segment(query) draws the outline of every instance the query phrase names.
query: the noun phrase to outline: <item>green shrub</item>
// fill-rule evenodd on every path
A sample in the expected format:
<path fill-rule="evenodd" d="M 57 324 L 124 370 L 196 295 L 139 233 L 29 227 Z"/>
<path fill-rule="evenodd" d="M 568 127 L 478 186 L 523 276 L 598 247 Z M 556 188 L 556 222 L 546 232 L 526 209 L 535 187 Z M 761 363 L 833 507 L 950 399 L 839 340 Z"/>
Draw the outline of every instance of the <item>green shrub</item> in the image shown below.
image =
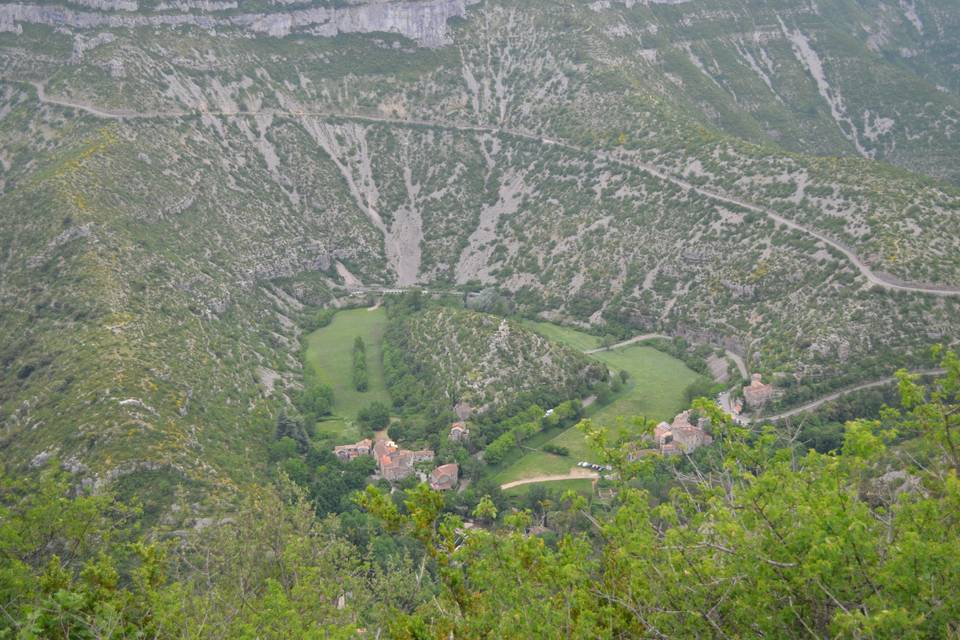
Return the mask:
<path fill-rule="evenodd" d="M 371 429 L 381 429 L 385 427 L 389 424 L 390 416 L 389 408 L 384 404 L 380 402 L 375 402 L 363 409 L 358 414 L 358 421 L 364 428 Z"/>

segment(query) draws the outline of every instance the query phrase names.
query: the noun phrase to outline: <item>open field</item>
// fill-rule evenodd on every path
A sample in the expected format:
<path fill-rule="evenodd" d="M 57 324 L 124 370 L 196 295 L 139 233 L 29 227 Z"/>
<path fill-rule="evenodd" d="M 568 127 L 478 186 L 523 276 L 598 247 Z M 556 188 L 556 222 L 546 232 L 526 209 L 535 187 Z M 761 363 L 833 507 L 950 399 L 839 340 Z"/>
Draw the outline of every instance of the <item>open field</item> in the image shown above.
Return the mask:
<path fill-rule="evenodd" d="M 625 370 L 630 374 L 625 388 L 609 403 L 601 407 L 590 407 L 585 413 L 596 424 L 618 429 L 633 429 L 632 418 L 636 415 L 658 420 L 668 420 L 685 407 L 684 389 L 698 378 L 698 374 L 673 357 L 650 347 L 632 345 L 618 349 L 600 352 L 592 355 L 615 371 Z M 581 460 L 592 460 L 593 456 L 582 432 L 574 426 L 543 442 L 532 445 L 537 448 L 547 443 L 568 448 L 571 454 L 565 458 L 540 451 L 530 452 L 517 458 L 494 476 L 499 484 L 532 477 L 564 473 Z M 580 348 L 590 347 L 589 339 L 596 338 L 572 329 L 544 323 L 535 323 L 532 327 L 546 335 L 550 334 L 549 326 L 555 327 L 554 338 L 569 344 L 579 343 Z"/>
<path fill-rule="evenodd" d="M 526 495 L 532 487 L 542 485 L 547 487 L 551 490 L 563 492 L 568 490 L 572 490 L 580 494 L 590 496 L 593 492 L 593 479 L 568 479 L 542 483 L 531 483 L 517 486 L 504 490 L 504 493 L 510 496 L 519 496 Z"/>
<path fill-rule="evenodd" d="M 308 336 L 307 363 L 315 368 L 320 381 L 333 387 L 334 393 L 334 415 L 332 419 L 321 421 L 317 426 L 318 433 L 333 437 L 339 440 L 350 441 L 360 434 L 353 423 L 359 410 L 375 401 L 380 401 L 390 406 L 390 399 L 385 386 L 382 362 L 382 343 L 386 320 L 385 310 L 381 308 L 376 310 L 356 309 L 337 312 L 329 326 L 318 329 Z M 365 392 L 357 392 L 352 385 L 352 346 L 357 335 L 365 341 L 369 381 L 369 389 Z"/>
<path fill-rule="evenodd" d="M 573 453 L 569 456 L 558 456 L 538 450 L 528 452 L 524 455 L 517 457 L 511 464 L 503 465 L 501 470 L 491 478 L 498 484 L 503 484 L 517 480 L 545 475 L 561 475 L 567 473 L 581 458 L 575 458 Z M 548 441 L 556 443 L 556 437 Z"/>
<path fill-rule="evenodd" d="M 582 332 L 572 328 L 543 321 L 524 320 L 523 325 L 553 341 L 567 345 L 581 351 L 586 351 L 601 347 L 601 339 L 596 336 Z"/>
<path fill-rule="evenodd" d="M 320 421 L 316 425 L 316 433 L 318 438 L 331 438 L 339 442 L 346 443 L 355 442 L 361 439 L 362 436 L 359 427 L 353 418 L 350 419 L 337 416 L 333 416 Z"/>
<path fill-rule="evenodd" d="M 590 417 L 599 422 L 611 422 L 618 417 L 645 416 L 659 421 L 671 418 L 685 407 L 684 391 L 690 384 L 698 379 L 699 375 L 687 367 L 683 362 L 651 347 L 639 346 L 630 346 L 625 348 L 597 353 L 593 355 L 616 371 L 625 370 L 630 374 L 625 390 L 611 403 L 599 409 Z"/>

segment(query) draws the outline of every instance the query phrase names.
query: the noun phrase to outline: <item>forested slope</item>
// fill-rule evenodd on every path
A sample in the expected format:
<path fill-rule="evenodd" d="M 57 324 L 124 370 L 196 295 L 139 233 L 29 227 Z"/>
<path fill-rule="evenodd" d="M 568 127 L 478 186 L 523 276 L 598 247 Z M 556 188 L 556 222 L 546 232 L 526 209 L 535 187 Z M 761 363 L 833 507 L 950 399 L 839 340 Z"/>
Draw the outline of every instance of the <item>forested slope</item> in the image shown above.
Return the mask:
<path fill-rule="evenodd" d="M 6 551 L 0 570 L 1 629 L 18 637 L 290 638 L 373 637 L 621 638 L 717 636 L 947 638 L 957 634 L 960 599 L 953 588 L 960 573 L 960 491 L 957 446 L 960 359 L 948 352 L 941 361 L 948 374 L 927 389 L 901 373 L 904 411 L 886 410 L 880 420 L 849 421 L 841 450 L 825 454 L 807 451 L 771 428 L 753 436 L 734 426 L 706 402 L 699 409 L 710 413 L 717 444 L 693 460 L 646 458 L 632 464 L 588 422 L 583 427 L 621 474 L 612 503 L 589 503 L 573 494 L 535 504 L 532 510 L 504 512 L 499 495 L 482 499 L 470 517 L 476 526 L 465 528 L 462 515 L 445 510 L 443 495 L 422 484 L 392 498 L 372 487 L 354 499 L 373 519 L 356 510 L 319 521 L 291 485 L 249 494 L 243 505 L 165 541 L 142 536 L 128 525 L 129 511 L 109 494 L 71 498 L 64 481 L 48 471 L 39 492 L 5 479 L 1 496 L 0 538 Z M 669 469 L 674 487 L 659 504 L 642 487 L 661 468 Z"/>

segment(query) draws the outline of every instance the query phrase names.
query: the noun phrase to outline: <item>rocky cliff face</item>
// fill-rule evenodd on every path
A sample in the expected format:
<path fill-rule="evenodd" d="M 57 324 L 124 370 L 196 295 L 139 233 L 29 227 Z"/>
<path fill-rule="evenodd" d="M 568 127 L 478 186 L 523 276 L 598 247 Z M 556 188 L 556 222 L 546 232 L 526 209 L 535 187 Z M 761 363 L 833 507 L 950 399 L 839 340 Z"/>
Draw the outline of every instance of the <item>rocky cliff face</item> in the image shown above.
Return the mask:
<path fill-rule="evenodd" d="M 275 13 L 250 13 L 234 15 L 192 14 L 136 15 L 79 11 L 58 5 L 8 4 L 0 6 L 0 30 L 20 32 L 22 23 L 79 29 L 108 28 L 134 28 L 156 26 L 194 26 L 205 29 L 221 27 L 236 27 L 273 37 L 283 37 L 295 32 L 303 32 L 328 37 L 343 33 L 371 33 L 378 32 L 397 33 L 415 40 L 420 46 L 435 47 L 449 42 L 447 22 L 451 17 L 465 17 L 467 5 L 476 4 L 480 0 L 427 0 L 420 2 L 381 2 L 334 8 L 318 7 Z M 138 5 L 128 0 L 84 0 L 84 5 L 104 10 L 135 11 Z M 216 4 L 180 2 L 169 4 L 169 8 L 178 9 L 226 8 Z"/>

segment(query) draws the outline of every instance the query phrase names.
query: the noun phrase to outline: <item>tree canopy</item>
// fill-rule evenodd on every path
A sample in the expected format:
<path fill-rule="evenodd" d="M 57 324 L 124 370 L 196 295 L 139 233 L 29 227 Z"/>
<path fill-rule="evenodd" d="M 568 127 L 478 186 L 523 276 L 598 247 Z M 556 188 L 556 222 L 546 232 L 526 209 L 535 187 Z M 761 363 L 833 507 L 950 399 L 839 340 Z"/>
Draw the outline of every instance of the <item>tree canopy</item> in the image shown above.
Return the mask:
<path fill-rule="evenodd" d="M 65 473 L 47 470 L 37 479 L 0 478 L 0 638 L 533 638 L 948 638 L 960 635 L 960 457 L 960 359 L 948 351 L 941 358 L 946 375 L 927 386 L 905 372 L 899 372 L 902 410 L 886 409 L 878 419 L 847 422 L 840 450 L 823 453 L 800 446 L 792 436 L 769 427 L 753 432 L 732 423 L 710 402 L 696 401 L 697 409 L 710 418 L 716 441 L 709 456 L 667 461 L 654 457 L 630 460 L 623 445 L 587 422 L 581 426 L 599 455 L 616 470 L 615 499 L 599 510 L 580 495 L 531 492 L 527 509 L 504 509 L 500 496 L 479 494 L 470 508 L 449 508 L 458 498 L 421 484 L 390 494 L 371 484 L 352 498 L 360 509 L 321 518 L 305 492 L 281 475 L 275 487 L 249 487 L 244 502 L 169 538 L 142 532 L 135 525 L 138 510 L 105 491 L 91 496 L 73 490 Z M 373 468 L 369 459 L 345 464 L 308 454 L 303 460 L 324 501 L 348 496 Z M 655 499 L 645 487 L 650 474 L 666 463 L 676 474 L 665 499 Z M 293 456 L 295 430 L 284 419 L 282 439 Z M 551 534 L 539 531 L 548 511 Z"/>

